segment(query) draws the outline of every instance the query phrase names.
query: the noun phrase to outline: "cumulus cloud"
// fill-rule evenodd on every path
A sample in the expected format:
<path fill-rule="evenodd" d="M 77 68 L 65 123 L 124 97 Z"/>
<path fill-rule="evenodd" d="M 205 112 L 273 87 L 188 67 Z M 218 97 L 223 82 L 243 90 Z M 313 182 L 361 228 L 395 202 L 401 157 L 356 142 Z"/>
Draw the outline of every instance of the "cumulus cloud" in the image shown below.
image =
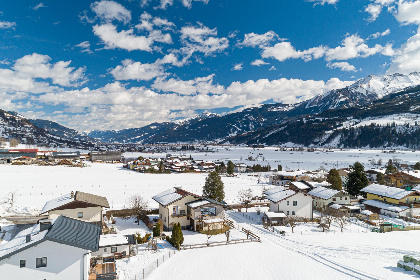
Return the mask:
<path fill-rule="evenodd" d="M 256 66 L 266 65 L 270 64 L 261 59 L 258 59 L 254 60 L 252 63 L 251 61 L 251 65 Z"/>
<path fill-rule="evenodd" d="M 337 69 L 335 68 L 342 70 L 340 71 L 351 72 L 357 72 L 358 70 L 352 65 L 347 62 L 337 62 L 331 63 L 330 61 L 328 64 L 327 62 L 327 67 L 331 69 Z"/>
<path fill-rule="evenodd" d="M 386 30 L 382 32 L 377 32 L 372 34 L 367 38 L 370 39 L 377 39 L 377 38 L 386 36 L 390 34 L 390 29 L 386 29 Z"/>
<path fill-rule="evenodd" d="M 224 91 L 224 87 L 220 85 L 213 83 L 214 74 L 204 77 L 198 77 L 192 80 L 185 81 L 183 80 L 173 78 L 166 80 L 162 78 L 156 79 L 152 86 L 153 88 L 163 92 L 170 92 L 177 93 L 183 95 L 212 94 L 222 94 Z"/>
<path fill-rule="evenodd" d="M 317 4 L 323 5 L 327 4 L 334 5 L 338 2 L 340 1 L 338 0 L 306 0 L 309 2 L 315 2 L 314 6 L 315 5 L 319 5 Z"/>
<path fill-rule="evenodd" d="M 41 8 L 46 8 L 47 6 L 42 3 L 44 2 L 40 2 L 40 3 L 33 7 L 33 11 L 34 9 L 35 11 Z"/>
<path fill-rule="evenodd" d="M 157 9 L 165 9 L 168 7 L 173 5 L 174 4 L 174 0 L 159 0 L 159 5 L 154 8 Z M 192 6 L 192 2 L 201 2 L 205 4 L 208 4 L 209 0 L 180 0 L 180 1 L 185 8 L 186 6 L 189 10 Z M 152 2 L 152 0 L 142 0 L 142 5 L 145 6 L 149 5 L 150 2 Z"/>
<path fill-rule="evenodd" d="M 395 17 L 400 23 L 407 24 L 413 24 L 420 25 L 420 1 L 408 1 L 400 0 L 398 3 L 398 8 Z"/>
<path fill-rule="evenodd" d="M 392 60 L 391 64 L 387 72 L 388 74 L 397 73 L 408 74 L 415 71 L 420 71 L 420 26 L 416 34 L 409 38 L 406 43 L 403 44 L 396 52 L 396 54 Z"/>
<path fill-rule="evenodd" d="M 141 80 L 148 81 L 157 77 L 163 76 L 165 75 L 163 67 L 159 64 L 155 63 L 149 64 L 147 63 L 135 62 L 129 59 L 125 59 L 127 60 L 122 61 L 122 65 L 120 65 L 110 71 L 110 72 L 116 80 L 135 80 L 139 81 Z"/>
<path fill-rule="evenodd" d="M 239 46 L 250 47 L 264 47 L 266 46 L 273 41 L 279 39 L 279 36 L 273 31 L 269 31 L 263 34 L 249 33 L 244 35 L 244 37 L 243 41 L 238 43 L 237 45 Z"/>
<path fill-rule="evenodd" d="M 229 42 L 228 38 L 224 37 L 217 37 L 217 28 L 211 29 L 202 25 L 197 26 L 185 26 L 181 28 L 181 43 L 183 44 L 183 48 L 181 48 L 181 52 L 189 56 L 196 52 L 204 53 L 205 57 L 224 50 L 229 47 Z"/>
<path fill-rule="evenodd" d="M 370 18 L 369 16 L 368 21 L 373 22 L 377 19 L 381 12 L 383 6 L 378 4 L 369 4 L 365 9 L 366 12 L 370 14 Z"/>
<path fill-rule="evenodd" d="M 243 63 L 237 63 L 239 64 L 235 64 L 231 70 L 232 71 L 239 71 L 243 69 Z"/>
<path fill-rule="evenodd" d="M 13 28 L 17 25 L 16 24 L 15 22 L 4 21 L 0 21 L 0 29 L 6 29 Z"/>
<path fill-rule="evenodd" d="M 103 1 L 98 1 L 91 4 L 91 8 L 94 13 L 100 18 L 105 21 L 110 21 L 115 20 L 120 21 L 124 23 L 128 23 L 131 19 L 131 12 L 125 8 L 125 7 L 118 3 L 113 1 L 101 0 Z"/>
<path fill-rule="evenodd" d="M 21 75 L 25 77 L 32 78 L 51 79 L 53 83 L 62 86 L 79 86 L 85 83 L 86 81 L 84 74 L 85 68 L 80 68 L 76 69 L 73 67 L 69 67 L 71 61 L 59 61 L 53 64 L 50 63 L 51 59 L 48 55 L 44 55 L 33 53 L 33 54 L 24 56 L 16 61 L 13 67 L 13 69 Z"/>
<path fill-rule="evenodd" d="M 89 41 L 85 41 L 80 43 L 74 46 L 77 46 L 75 47 L 81 48 L 81 52 L 92 53 L 93 53 L 91 49 L 90 48 L 91 45 L 90 45 Z"/>
<path fill-rule="evenodd" d="M 306 61 L 310 61 L 311 60 L 320 58 L 324 56 L 328 48 L 323 46 L 316 47 L 301 51 L 295 49 L 290 42 L 282 42 L 278 43 L 271 47 L 267 47 L 263 49 L 262 56 L 264 58 L 272 58 L 276 59 L 280 61 L 284 61 L 288 59 L 295 59 L 300 58 Z"/>
<path fill-rule="evenodd" d="M 118 32 L 115 25 L 109 24 L 97 25 L 93 26 L 93 33 L 101 39 L 108 49 L 113 49 L 118 48 L 128 50 L 128 51 L 139 50 L 151 52 L 152 48 L 153 40 L 144 36 L 139 36 L 135 35 L 133 29 L 125 30 Z"/>

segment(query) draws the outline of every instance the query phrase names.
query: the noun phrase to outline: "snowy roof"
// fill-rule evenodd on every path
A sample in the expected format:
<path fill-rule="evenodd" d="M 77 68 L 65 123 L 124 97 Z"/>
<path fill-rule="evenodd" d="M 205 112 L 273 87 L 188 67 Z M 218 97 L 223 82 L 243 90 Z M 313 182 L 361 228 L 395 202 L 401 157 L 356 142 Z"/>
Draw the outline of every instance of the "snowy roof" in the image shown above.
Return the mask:
<path fill-rule="evenodd" d="M 110 207 L 108 202 L 106 198 L 104 197 L 82 192 L 76 191 L 76 193 L 72 196 L 71 194 L 67 194 L 49 201 L 45 204 L 40 214 L 45 213 L 63 206 L 75 201 L 84 202 L 86 203 L 104 207 L 108 208 Z"/>
<path fill-rule="evenodd" d="M 417 171 L 405 171 L 402 173 L 405 173 L 414 177 L 419 178 L 420 178 L 420 173 Z"/>
<path fill-rule="evenodd" d="M 184 190 L 180 188 L 174 187 L 175 188 L 171 188 L 152 197 L 154 200 L 163 206 L 166 206 L 186 196 L 191 195 L 195 197 L 202 198 L 199 196 L 191 193 Z"/>
<path fill-rule="evenodd" d="M 371 206 L 389 211 L 394 212 L 400 212 L 405 210 L 409 208 L 409 207 L 401 205 L 386 203 L 376 200 L 368 200 L 362 203 L 369 206 Z"/>
<path fill-rule="evenodd" d="M 100 226 L 94 224 L 72 219 L 61 215 L 53 220 L 50 229 L 40 230 L 40 224 L 36 224 L 31 228 L 26 229 L 20 232 L 10 241 L 4 244 L 0 245 L 0 261 L 18 253 L 28 248 L 47 240 L 79 248 L 86 250 L 97 251 L 99 247 L 99 239 L 101 230 Z M 30 237 L 29 242 L 26 241 L 29 235 Z"/>
<path fill-rule="evenodd" d="M 273 188 L 272 188 L 268 190 L 264 191 L 264 194 L 268 196 L 272 194 L 277 193 L 277 192 L 285 190 L 284 186 L 278 186 Z"/>
<path fill-rule="evenodd" d="M 265 212 L 265 215 L 269 218 L 284 218 L 288 216 L 283 212 Z"/>
<path fill-rule="evenodd" d="M 108 246 L 117 245 L 129 244 L 127 236 L 119 234 L 105 234 L 107 235 L 102 235 L 100 236 L 99 247 L 104 247 Z"/>
<path fill-rule="evenodd" d="M 364 210 L 360 212 L 362 213 L 360 214 L 368 215 L 369 215 L 369 216 L 373 214 L 373 212 L 369 210 Z"/>
<path fill-rule="evenodd" d="M 360 190 L 363 192 L 382 196 L 399 200 L 415 192 L 415 190 L 413 190 L 409 191 L 404 189 L 393 187 L 377 184 L 372 184 Z"/>
<path fill-rule="evenodd" d="M 224 220 L 220 218 L 213 218 L 215 219 L 211 219 L 203 220 L 203 222 L 207 224 L 218 223 L 223 222 Z"/>
<path fill-rule="evenodd" d="M 343 206 L 342 205 L 336 204 L 332 204 L 328 207 L 330 207 L 334 209 L 339 209 Z"/>
<path fill-rule="evenodd" d="M 303 190 L 311 188 L 309 186 L 302 182 L 293 182 L 290 184 L 292 184 L 299 189 Z"/>
<path fill-rule="evenodd" d="M 200 207 L 201 206 L 205 205 L 209 203 L 207 200 L 197 200 L 199 201 L 195 201 L 191 203 L 188 203 L 188 205 L 192 208 Z"/>
<path fill-rule="evenodd" d="M 327 200 L 328 199 L 339 193 L 340 191 L 324 187 L 320 186 L 316 188 L 307 193 L 310 195 L 319 198 Z"/>
<path fill-rule="evenodd" d="M 322 181 L 324 182 L 305 182 L 308 183 L 310 185 L 314 188 L 321 186 L 326 187 L 328 187 L 332 185 L 326 181 Z"/>
<path fill-rule="evenodd" d="M 276 203 L 283 200 L 296 194 L 297 193 L 293 190 L 284 190 L 272 194 L 268 196 L 267 195 L 267 199 L 273 202 L 274 203 Z"/>

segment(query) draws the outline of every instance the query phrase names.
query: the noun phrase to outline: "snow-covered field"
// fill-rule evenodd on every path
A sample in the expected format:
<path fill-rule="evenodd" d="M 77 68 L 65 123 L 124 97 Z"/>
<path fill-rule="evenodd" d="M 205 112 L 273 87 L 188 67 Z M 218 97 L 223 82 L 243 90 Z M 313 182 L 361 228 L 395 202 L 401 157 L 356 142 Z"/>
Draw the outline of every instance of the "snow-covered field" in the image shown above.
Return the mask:
<path fill-rule="evenodd" d="M 203 152 L 197 153 L 189 151 L 181 154 L 190 155 L 195 159 L 205 160 L 207 161 L 222 160 L 226 161 L 231 160 L 235 163 L 244 163 L 251 166 L 255 164 L 269 165 L 276 170 L 278 165 L 282 165 L 283 170 L 294 170 L 298 169 L 313 170 L 319 169 L 322 166 L 328 170 L 332 168 L 345 168 L 357 161 L 361 162 L 367 168 L 377 167 L 370 165 L 372 158 L 376 162 L 381 159 L 384 166 L 389 159 L 396 158 L 403 162 L 408 162 L 413 164 L 420 161 L 420 151 L 398 151 L 392 154 L 382 152 L 382 150 L 361 150 L 357 149 L 345 150 L 333 150 L 334 152 L 319 151 L 313 152 L 287 151 L 281 151 L 277 148 L 273 147 L 269 147 L 256 149 L 245 147 L 209 147 L 215 149 L 216 152 L 211 152 L 205 153 Z M 158 158 L 165 157 L 166 153 L 124 153 L 125 158 L 132 158 L 140 156 Z M 247 160 L 250 155 L 253 160 Z M 182 153 L 171 153 L 174 154 L 180 154 Z"/>
<path fill-rule="evenodd" d="M 74 191 L 83 191 L 107 197 L 112 209 L 123 208 L 131 195 L 139 194 L 148 200 L 150 207 L 158 208 L 158 204 L 150 198 L 155 195 L 172 187 L 180 187 L 197 194 L 202 194 L 202 190 L 207 174 L 145 174 L 131 171 L 123 168 L 121 164 L 107 164 L 93 163 L 90 167 L 82 168 L 59 166 L 24 166 L 0 165 L 0 197 L 7 197 L 10 192 L 15 192 L 15 206 L 41 209 L 46 201 Z M 255 194 L 261 194 L 264 184 L 257 184 L 257 177 L 242 175 L 237 177 L 222 177 L 225 187 L 227 201 L 236 199 L 239 190 L 252 187 Z"/>
<path fill-rule="evenodd" d="M 261 237 L 262 243 L 250 243 L 183 251 L 166 262 L 158 269 L 152 273 L 149 279 L 169 279 L 174 280 L 181 279 L 185 280 L 194 279 L 214 279 L 216 270 L 221 279 L 416 279 L 415 274 L 403 270 L 396 267 L 397 261 L 401 260 L 404 254 L 417 255 L 419 247 L 416 242 L 420 232 L 416 231 L 405 232 L 379 233 L 366 232 L 366 228 L 353 224 L 348 225 L 342 234 L 337 226 L 333 225 L 329 233 L 323 233 L 314 225 L 308 224 L 298 226 L 293 234 L 288 226 L 280 228 L 287 232 L 285 237 L 265 230 L 262 226 L 243 217 L 243 213 L 233 213 L 229 215 L 242 227 L 249 229 Z M 193 265 L 189 266 L 188 273 L 183 272 L 182 263 L 190 263 L 193 259 Z M 245 215 L 257 216 L 254 212 Z"/>

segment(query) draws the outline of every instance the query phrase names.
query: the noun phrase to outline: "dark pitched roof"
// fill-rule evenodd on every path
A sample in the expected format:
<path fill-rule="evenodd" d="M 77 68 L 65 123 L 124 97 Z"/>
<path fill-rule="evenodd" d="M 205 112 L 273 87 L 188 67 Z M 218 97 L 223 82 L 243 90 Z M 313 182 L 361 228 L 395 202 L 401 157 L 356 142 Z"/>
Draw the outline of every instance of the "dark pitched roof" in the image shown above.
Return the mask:
<path fill-rule="evenodd" d="M 15 237 L 5 244 L 0 245 L 0 261 L 39 244 L 45 241 L 50 241 L 59 243 L 79 248 L 86 250 L 95 251 L 99 250 L 99 241 L 101 229 L 100 226 L 93 224 L 65 217 L 61 215 L 53 221 L 53 223 L 50 229 L 42 230 L 41 231 L 40 224 L 37 224 L 32 227 L 22 231 Z"/>
<path fill-rule="evenodd" d="M 71 194 L 67 194 L 49 201 L 46 203 L 41 211 L 41 214 L 54 210 L 72 209 L 76 208 L 85 207 L 92 207 L 99 206 L 108 208 L 110 207 L 106 197 L 104 197 L 78 191 L 77 190 L 74 196 Z"/>
<path fill-rule="evenodd" d="M 56 220 L 44 239 L 72 246 L 88 250 L 95 251 L 99 250 L 99 238 L 101 231 L 100 225 L 97 225 L 70 218 L 60 215 Z"/>

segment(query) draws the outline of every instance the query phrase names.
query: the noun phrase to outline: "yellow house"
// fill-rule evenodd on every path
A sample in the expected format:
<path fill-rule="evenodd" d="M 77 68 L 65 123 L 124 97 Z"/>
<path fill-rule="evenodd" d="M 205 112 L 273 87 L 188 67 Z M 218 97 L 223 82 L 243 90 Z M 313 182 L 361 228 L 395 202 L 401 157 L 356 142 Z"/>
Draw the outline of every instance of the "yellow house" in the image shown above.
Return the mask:
<path fill-rule="evenodd" d="M 377 184 L 371 184 L 360 191 L 367 193 L 367 200 L 375 200 L 382 201 L 395 204 L 415 204 L 420 203 L 420 192 L 416 190 L 408 190 L 400 188 L 383 185 Z"/>

